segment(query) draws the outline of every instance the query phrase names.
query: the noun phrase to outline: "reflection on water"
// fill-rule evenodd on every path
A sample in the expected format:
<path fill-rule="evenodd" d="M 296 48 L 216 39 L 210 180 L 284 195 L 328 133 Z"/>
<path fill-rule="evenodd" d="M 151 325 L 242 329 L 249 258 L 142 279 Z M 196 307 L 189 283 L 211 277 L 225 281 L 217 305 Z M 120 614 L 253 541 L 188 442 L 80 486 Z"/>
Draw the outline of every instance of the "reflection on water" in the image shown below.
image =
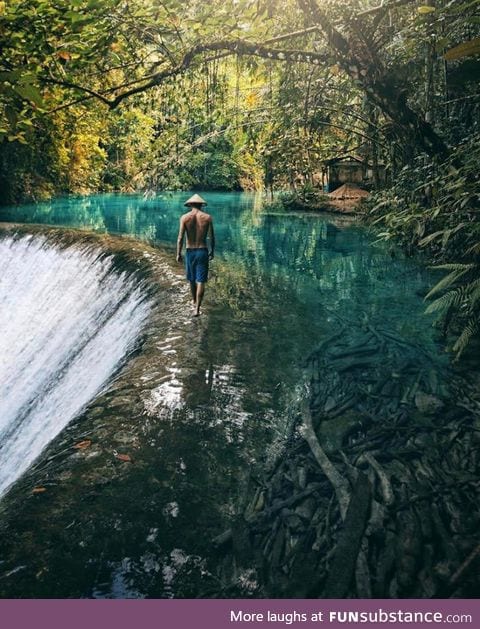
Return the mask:
<path fill-rule="evenodd" d="M 387 249 L 371 244 L 366 234 L 357 227 L 310 215 L 264 215 L 256 195 L 204 193 L 215 221 L 218 245 L 205 300 L 205 316 L 193 321 L 181 267 L 167 278 L 170 284 L 158 306 L 143 353 L 105 395 L 100 398 L 51 447 L 31 475 L 4 502 L 1 576 L 23 566 L 14 576 L 0 580 L 1 596 L 82 596 L 137 597 L 200 596 L 219 587 L 210 540 L 227 526 L 239 503 L 248 472 L 263 462 L 287 428 L 306 357 L 322 340 L 333 334 L 342 320 L 356 326 L 367 320 L 379 323 L 435 351 L 429 322 L 423 315 L 422 297 L 429 278 L 414 262 L 392 257 Z M 0 220 L 56 224 L 129 234 L 165 249 L 172 260 L 182 206 L 189 193 L 174 193 L 148 199 L 130 194 L 61 199 L 33 206 L 0 209 Z M 84 451 L 71 448 L 87 434 L 93 443 Z M 47 485 L 47 492 L 32 497 L 32 485 Z M 113 453 L 130 455 L 133 462 L 120 462 Z"/>

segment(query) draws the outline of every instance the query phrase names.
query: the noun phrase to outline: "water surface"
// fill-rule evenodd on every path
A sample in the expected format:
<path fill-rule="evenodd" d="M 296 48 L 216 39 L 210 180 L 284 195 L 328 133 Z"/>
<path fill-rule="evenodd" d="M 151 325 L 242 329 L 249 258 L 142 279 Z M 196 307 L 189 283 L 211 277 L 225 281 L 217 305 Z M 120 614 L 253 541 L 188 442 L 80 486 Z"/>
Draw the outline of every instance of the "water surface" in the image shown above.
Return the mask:
<path fill-rule="evenodd" d="M 205 298 L 204 315 L 197 321 L 191 315 L 181 266 L 176 267 L 175 278 L 151 324 L 144 356 L 136 359 L 123 375 L 53 442 L 44 457 L 4 501 L 2 556 L 0 590 L 3 596 L 71 596 L 124 597 L 204 596 L 223 587 L 216 581 L 215 560 L 210 541 L 226 527 L 240 506 L 250 472 L 260 469 L 273 454 L 296 411 L 306 357 L 344 322 L 360 329 L 366 321 L 379 324 L 433 352 L 442 361 L 435 344 L 430 320 L 423 315 L 423 298 L 430 277 L 416 262 L 375 243 L 361 227 L 318 215 L 262 213 L 262 197 L 246 194 L 201 192 L 215 221 L 217 249 Z M 167 193 L 146 199 L 139 195 L 104 195 L 59 199 L 48 203 L 0 209 L 0 220 L 50 224 L 132 235 L 155 245 L 174 259 L 174 249 L 183 203 L 190 193 Z M 94 443 L 83 452 L 71 448 L 86 435 Z M 129 454 L 134 462 L 118 464 L 117 453 Z M 32 496 L 32 486 L 47 485 L 48 491 Z"/>

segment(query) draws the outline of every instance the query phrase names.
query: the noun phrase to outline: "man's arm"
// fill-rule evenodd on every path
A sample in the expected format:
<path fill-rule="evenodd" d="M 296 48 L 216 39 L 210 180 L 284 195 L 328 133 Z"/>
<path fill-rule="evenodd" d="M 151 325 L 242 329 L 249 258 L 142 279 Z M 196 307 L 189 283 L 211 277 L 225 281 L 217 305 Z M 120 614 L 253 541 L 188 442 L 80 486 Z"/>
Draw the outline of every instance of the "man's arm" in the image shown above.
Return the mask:
<path fill-rule="evenodd" d="M 210 252 L 209 257 L 210 259 L 214 259 L 215 239 L 213 223 L 213 220 L 210 220 L 209 227 Z"/>
<path fill-rule="evenodd" d="M 176 258 L 177 262 L 181 262 L 182 260 L 182 254 L 183 242 L 186 229 L 185 227 L 185 223 L 183 217 L 180 220 L 179 232 L 178 234 L 177 243 Z"/>

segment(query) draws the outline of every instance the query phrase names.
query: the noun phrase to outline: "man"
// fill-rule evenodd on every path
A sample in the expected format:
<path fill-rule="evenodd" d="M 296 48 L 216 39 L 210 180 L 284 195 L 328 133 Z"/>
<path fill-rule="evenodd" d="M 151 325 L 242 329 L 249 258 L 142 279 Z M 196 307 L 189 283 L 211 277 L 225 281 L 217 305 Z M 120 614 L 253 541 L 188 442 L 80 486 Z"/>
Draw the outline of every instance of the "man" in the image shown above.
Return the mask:
<path fill-rule="evenodd" d="M 195 194 L 183 204 L 191 209 L 181 217 L 177 243 L 177 262 L 181 262 L 184 237 L 186 233 L 186 277 L 190 283 L 193 305 L 195 310 L 194 315 L 199 317 L 205 289 L 205 283 L 208 278 L 208 262 L 214 258 L 215 241 L 212 217 L 202 209 L 208 204 L 197 194 Z M 210 242 L 210 254 L 207 245 L 207 236 Z"/>

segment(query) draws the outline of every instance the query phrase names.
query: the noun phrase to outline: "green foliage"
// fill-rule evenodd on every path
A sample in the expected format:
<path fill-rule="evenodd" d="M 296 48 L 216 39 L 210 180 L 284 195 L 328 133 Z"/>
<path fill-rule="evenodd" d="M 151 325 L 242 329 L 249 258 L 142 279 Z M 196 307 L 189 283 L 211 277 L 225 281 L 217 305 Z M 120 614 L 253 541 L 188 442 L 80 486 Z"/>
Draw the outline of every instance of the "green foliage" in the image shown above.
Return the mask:
<path fill-rule="evenodd" d="M 264 209 L 269 212 L 298 211 L 311 211 L 324 209 L 328 208 L 328 197 L 317 189 L 307 184 L 294 191 L 283 192 L 279 194 L 271 201 L 264 205 Z"/>
<path fill-rule="evenodd" d="M 427 313 L 438 313 L 449 327 L 455 329 L 457 336 L 452 348 L 459 358 L 469 344 L 478 334 L 480 330 L 480 261 L 477 257 L 476 263 L 466 264 L 460 264 L 438 265 L 438 269 L 450 271 L 448 275 L 435 285 L 427 295 L 427 299 L 437 296 L 427 309 Z"/>
<path fill-rule="evenodd" d="M 452 348 L 458 358 L 480 330 L 480 184 L 478 176 L 478 165 L 480 158 L 480 134 L 471 136 L 455 150 L 449 162 L 440 166 L 420 160 L 410 167 L 404 167 L 392 188 L 379 194 L 372 200 L 368 219 L 377 227 L 381 238 L 399 241 L 411 252 L 424 249 L 437 263 L 434 268 L 449 272 L 430 291 L 426 298 L 435 300 L 427 307 L 427 312 L 437 314 L 446 331 L 451 332 L 455 339 Z"/>

